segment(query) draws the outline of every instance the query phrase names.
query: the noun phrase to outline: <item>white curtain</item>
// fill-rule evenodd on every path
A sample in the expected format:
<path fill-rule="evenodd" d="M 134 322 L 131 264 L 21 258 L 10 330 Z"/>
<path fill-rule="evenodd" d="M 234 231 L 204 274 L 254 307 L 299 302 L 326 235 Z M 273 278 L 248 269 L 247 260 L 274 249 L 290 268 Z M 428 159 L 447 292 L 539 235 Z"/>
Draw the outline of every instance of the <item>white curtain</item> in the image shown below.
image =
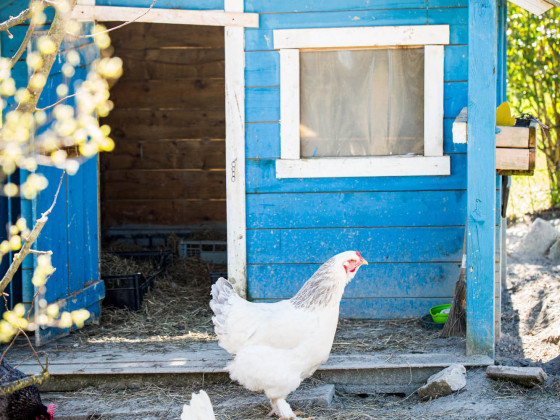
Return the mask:
<path fill-rule="evenodd" d="M 376 49 L 325 51 L 305 51 L 300 54 L 300 115 L 301 157 L 326 157 L 423 154 L 424 48 L 403 48 L 399 49 Z"/>

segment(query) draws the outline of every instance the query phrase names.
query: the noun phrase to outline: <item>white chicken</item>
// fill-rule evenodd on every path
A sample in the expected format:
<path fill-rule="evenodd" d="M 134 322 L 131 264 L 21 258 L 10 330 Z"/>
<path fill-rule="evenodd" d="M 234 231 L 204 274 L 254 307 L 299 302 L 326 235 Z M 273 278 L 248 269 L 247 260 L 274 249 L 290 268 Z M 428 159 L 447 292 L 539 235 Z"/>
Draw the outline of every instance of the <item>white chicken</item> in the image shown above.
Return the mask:
<path fill-rule="evenodd" d="M 192 393 L 191 398 L 190 405 L 184 404 L 183 407 L 183 411 L 181 416 L 181 420 L 215 420 L 215 416 L 213 410 L 211 402 L 207 394 L 203 389 L 198 394 Z"/>
<path fill-rule="evenodd" d="M 229 282 L 221 277 L 212 288 L 210 305 L 215 315 L 213 319 L 220 346 L 236 357 L 227 367 L 231 377 L 250 390 L 264 393 L 270 400 L 273 413 L 282 419 L 293 419 L 297 418 L 286 400 L 287 396 L 299 386 L 302 380 L 311 376 L 319 366 L 328 359 L 337 327 L 340 303 L 345 287 L 355 276 L 359 267 L 368 263 L 357 251 L 347 251 L 333 257 L 321 266 L 292 299 L 271 303 L 251 303 L 238 296 Z"/>

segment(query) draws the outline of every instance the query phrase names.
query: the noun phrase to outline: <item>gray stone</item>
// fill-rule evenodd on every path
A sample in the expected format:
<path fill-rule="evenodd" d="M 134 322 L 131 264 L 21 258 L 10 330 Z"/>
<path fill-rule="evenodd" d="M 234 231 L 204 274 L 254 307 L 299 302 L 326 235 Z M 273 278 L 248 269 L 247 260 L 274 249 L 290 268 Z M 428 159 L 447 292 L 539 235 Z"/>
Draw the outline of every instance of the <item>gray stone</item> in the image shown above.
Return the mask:
<path fill-rule="evenodd" d="M 521 255 L 531 254 L 534 255 L 545 255 L 551 246 L 553 244 L 557 241 L 559 233 L 552 224 L 538 217 L 531 226 L 528 233 L 524 236 L 514 254 Z"/>
<path fill-rule="evenodd" d="M 466 386 L 466 370 L 463 365 L 455 364 L 431 376 L 428 380 L 427 384 L 417 390 L 418 394 L 422 399 L 433 399 L 448 395 L 461 389 Z"/>
<path fill-rule="evenodd" d="M 549 259 L 552 261 L 560 264 L 560 239 L 558 239 L 551 247 L 548 254 Z"/>
<path fill-rule="evenodd" d="M 492 379 L 499 379 L 506 380 L 529 387 L 539 384 L 543 384 L 548 377 L 541 367 L 526 367 L 504 366 L 489 366 L 486 371 L 487 376 Z"/>

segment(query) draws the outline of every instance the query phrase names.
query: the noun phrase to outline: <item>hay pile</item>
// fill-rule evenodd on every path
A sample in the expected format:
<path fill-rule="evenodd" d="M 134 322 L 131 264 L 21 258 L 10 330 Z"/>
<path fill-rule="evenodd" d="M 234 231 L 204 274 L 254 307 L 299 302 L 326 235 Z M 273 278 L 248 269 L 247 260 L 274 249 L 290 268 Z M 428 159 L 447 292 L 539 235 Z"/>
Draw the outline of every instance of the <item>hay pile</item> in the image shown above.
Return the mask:
<path fill-rule="evenodd" d="M 156 274 L 153 288 L 145 295 L 140 311 L 132 312 L 127 309 L 104 307 L 99 325 L 92 325 L 75 333 L 79 338 L 90 343 L 119 342 L 141 342 L 152 343 L 172 340 L 178 342 L 193 342 L 214 340 L 211 312 L 208 304 L 210 299 L 210 272 L 226 270 L 224 266 L 216 265 L 199 258 L 183 258 L 175 253 L 172 262 L 162 271 L 153 261 L 124 258 L 113 253 L 124 251 L 143 251 L 147 249 L 132 244 L 116 242 L 109 245 L 101 255 L 101 276 L 141 273 L 146 277 Z M 178 242 L 171 237 L 170 241 Z"/>

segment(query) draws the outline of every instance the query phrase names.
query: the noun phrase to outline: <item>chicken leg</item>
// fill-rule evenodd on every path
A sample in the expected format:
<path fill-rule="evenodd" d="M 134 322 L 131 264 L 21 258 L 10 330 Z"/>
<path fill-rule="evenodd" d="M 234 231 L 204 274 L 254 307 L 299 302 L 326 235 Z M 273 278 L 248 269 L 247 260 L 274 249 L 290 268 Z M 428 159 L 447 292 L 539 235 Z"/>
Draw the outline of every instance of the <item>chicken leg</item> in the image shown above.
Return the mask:
<path fill-rule="evenodd" d="M 272 409 L 272 413 L 276 414 L 281 420 L 286 420 L 297 419 L 297 417 L 285 399 L 272 399 L 271 401 Z"/>

